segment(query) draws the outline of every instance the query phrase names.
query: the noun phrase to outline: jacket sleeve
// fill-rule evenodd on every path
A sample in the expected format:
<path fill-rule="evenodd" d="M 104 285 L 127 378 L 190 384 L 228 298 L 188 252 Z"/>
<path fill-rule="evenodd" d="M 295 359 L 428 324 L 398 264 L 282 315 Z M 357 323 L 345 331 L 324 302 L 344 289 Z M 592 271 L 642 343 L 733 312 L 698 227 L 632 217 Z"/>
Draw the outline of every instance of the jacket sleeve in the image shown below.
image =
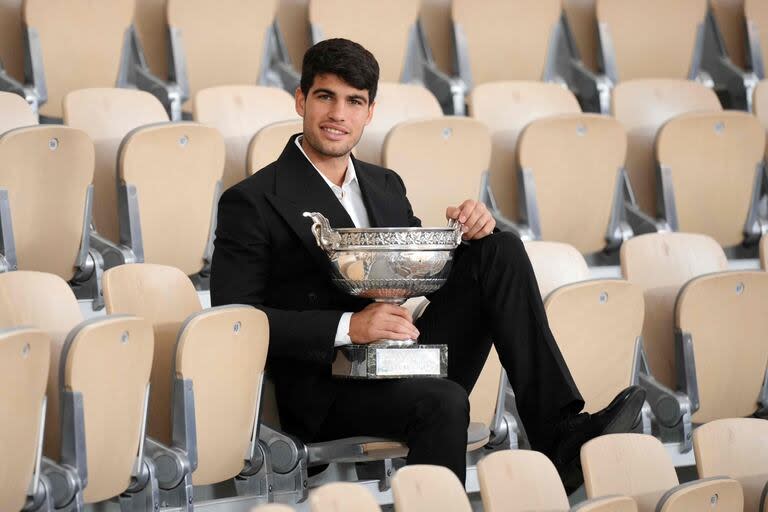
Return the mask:
<path fill-rule="evenodd" d="M 219 201 L 217 225 L 210 281 L 212 305 L 239 304 L 251 305 L 262 310 L 267 314 L 270 329 L 269 358 L 292 359 L 312 363 L 327 364 L 332 363 L 335 334 L 343 311 L 323 310 L 297 311 L 273 308 L 264 305 L 270 273 L 271 261 L 270 237 L 266 222 L 257 204 L 237 187 L 226 190 Z"/>

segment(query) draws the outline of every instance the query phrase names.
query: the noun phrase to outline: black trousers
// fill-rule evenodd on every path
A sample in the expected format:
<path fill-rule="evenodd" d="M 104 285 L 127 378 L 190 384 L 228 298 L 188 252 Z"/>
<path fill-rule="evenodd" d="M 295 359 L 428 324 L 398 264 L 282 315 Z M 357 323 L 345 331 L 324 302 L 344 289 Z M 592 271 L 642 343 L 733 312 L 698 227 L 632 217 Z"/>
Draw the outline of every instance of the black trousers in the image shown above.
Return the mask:
<path fill-rule="evenodd" d="M 584 404 L 549 328 L 533 270 L 522 243 L 516 236 L 508 233 L 496 233 L 463 247 L 444 286 L 430 297 L 430 305 L 416 322 L 420 344 L 443 343 L 448 345 L 448 379 L 421 378 L 385 381 L 348 381 L 343 383 L 325 422 L 316 437 L 316 441 L 360 435 L 384 436 L 405 441 L 409 447 L 408 464 L 436 464 L 451 468 L 463 482 L 465 475 L 466 430 L 469 422 L 468 397 L 480 373 L 493 342 L 515 393 L 517 408 L 533 448 L 547 453 L 552 446 L 552 425 L 565 416 L 580 411 Z"/>

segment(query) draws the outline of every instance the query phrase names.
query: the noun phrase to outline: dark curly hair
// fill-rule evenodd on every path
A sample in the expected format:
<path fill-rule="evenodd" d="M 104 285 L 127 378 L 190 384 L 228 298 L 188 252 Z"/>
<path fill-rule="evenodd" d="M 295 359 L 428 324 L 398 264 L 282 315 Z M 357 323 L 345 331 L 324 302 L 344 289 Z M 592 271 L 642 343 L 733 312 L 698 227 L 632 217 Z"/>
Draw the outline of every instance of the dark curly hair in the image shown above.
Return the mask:
<path fill-rule="evenodd" d="M 316 76 L 323 74 L 334 74 L 354 88 L 369 91 L 369 103 L 373 102 L 376 95 L 379 76 L 379 65 L 372 53 L 356 42 L 340 38 L 335 38 L 322 41 L 314 45 L 307 50 L 303 58 L 300 86 L 302 93 L 307 96 Z"/>

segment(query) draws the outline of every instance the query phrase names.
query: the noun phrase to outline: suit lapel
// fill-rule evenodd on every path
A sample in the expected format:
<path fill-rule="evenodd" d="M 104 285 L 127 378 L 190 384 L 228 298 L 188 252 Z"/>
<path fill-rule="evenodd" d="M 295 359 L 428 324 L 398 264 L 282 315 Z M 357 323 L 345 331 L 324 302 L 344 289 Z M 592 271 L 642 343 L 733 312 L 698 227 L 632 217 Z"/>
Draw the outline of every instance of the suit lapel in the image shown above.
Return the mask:
<path fill-rule="evenodd" d="M 368 164 L 353 158 L 353 163 L 355 167 L 357 177 L 372 227 L 396 227 L 407 226 L 408 219 L 403 218 L 402 197 L 399 193 L 395 198 L 389 184 L 389 176 L 385 174 L 368 172 Z"/>

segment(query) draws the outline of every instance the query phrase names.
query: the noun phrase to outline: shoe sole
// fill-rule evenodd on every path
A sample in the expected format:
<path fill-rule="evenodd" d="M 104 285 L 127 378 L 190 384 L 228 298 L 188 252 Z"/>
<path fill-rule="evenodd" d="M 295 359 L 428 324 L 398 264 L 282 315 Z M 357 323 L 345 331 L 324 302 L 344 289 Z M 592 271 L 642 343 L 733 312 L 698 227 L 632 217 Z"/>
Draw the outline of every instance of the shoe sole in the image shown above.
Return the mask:
<path fill-rule="evenodd" d="M 641 389 L 635 389 L 626 400 L 621 409 L 618 413 L 602 432 L 601 435 L 610 434 L 623 433 L 630 432 L 635 424 L 645 401 L 645 392 Z"/>

